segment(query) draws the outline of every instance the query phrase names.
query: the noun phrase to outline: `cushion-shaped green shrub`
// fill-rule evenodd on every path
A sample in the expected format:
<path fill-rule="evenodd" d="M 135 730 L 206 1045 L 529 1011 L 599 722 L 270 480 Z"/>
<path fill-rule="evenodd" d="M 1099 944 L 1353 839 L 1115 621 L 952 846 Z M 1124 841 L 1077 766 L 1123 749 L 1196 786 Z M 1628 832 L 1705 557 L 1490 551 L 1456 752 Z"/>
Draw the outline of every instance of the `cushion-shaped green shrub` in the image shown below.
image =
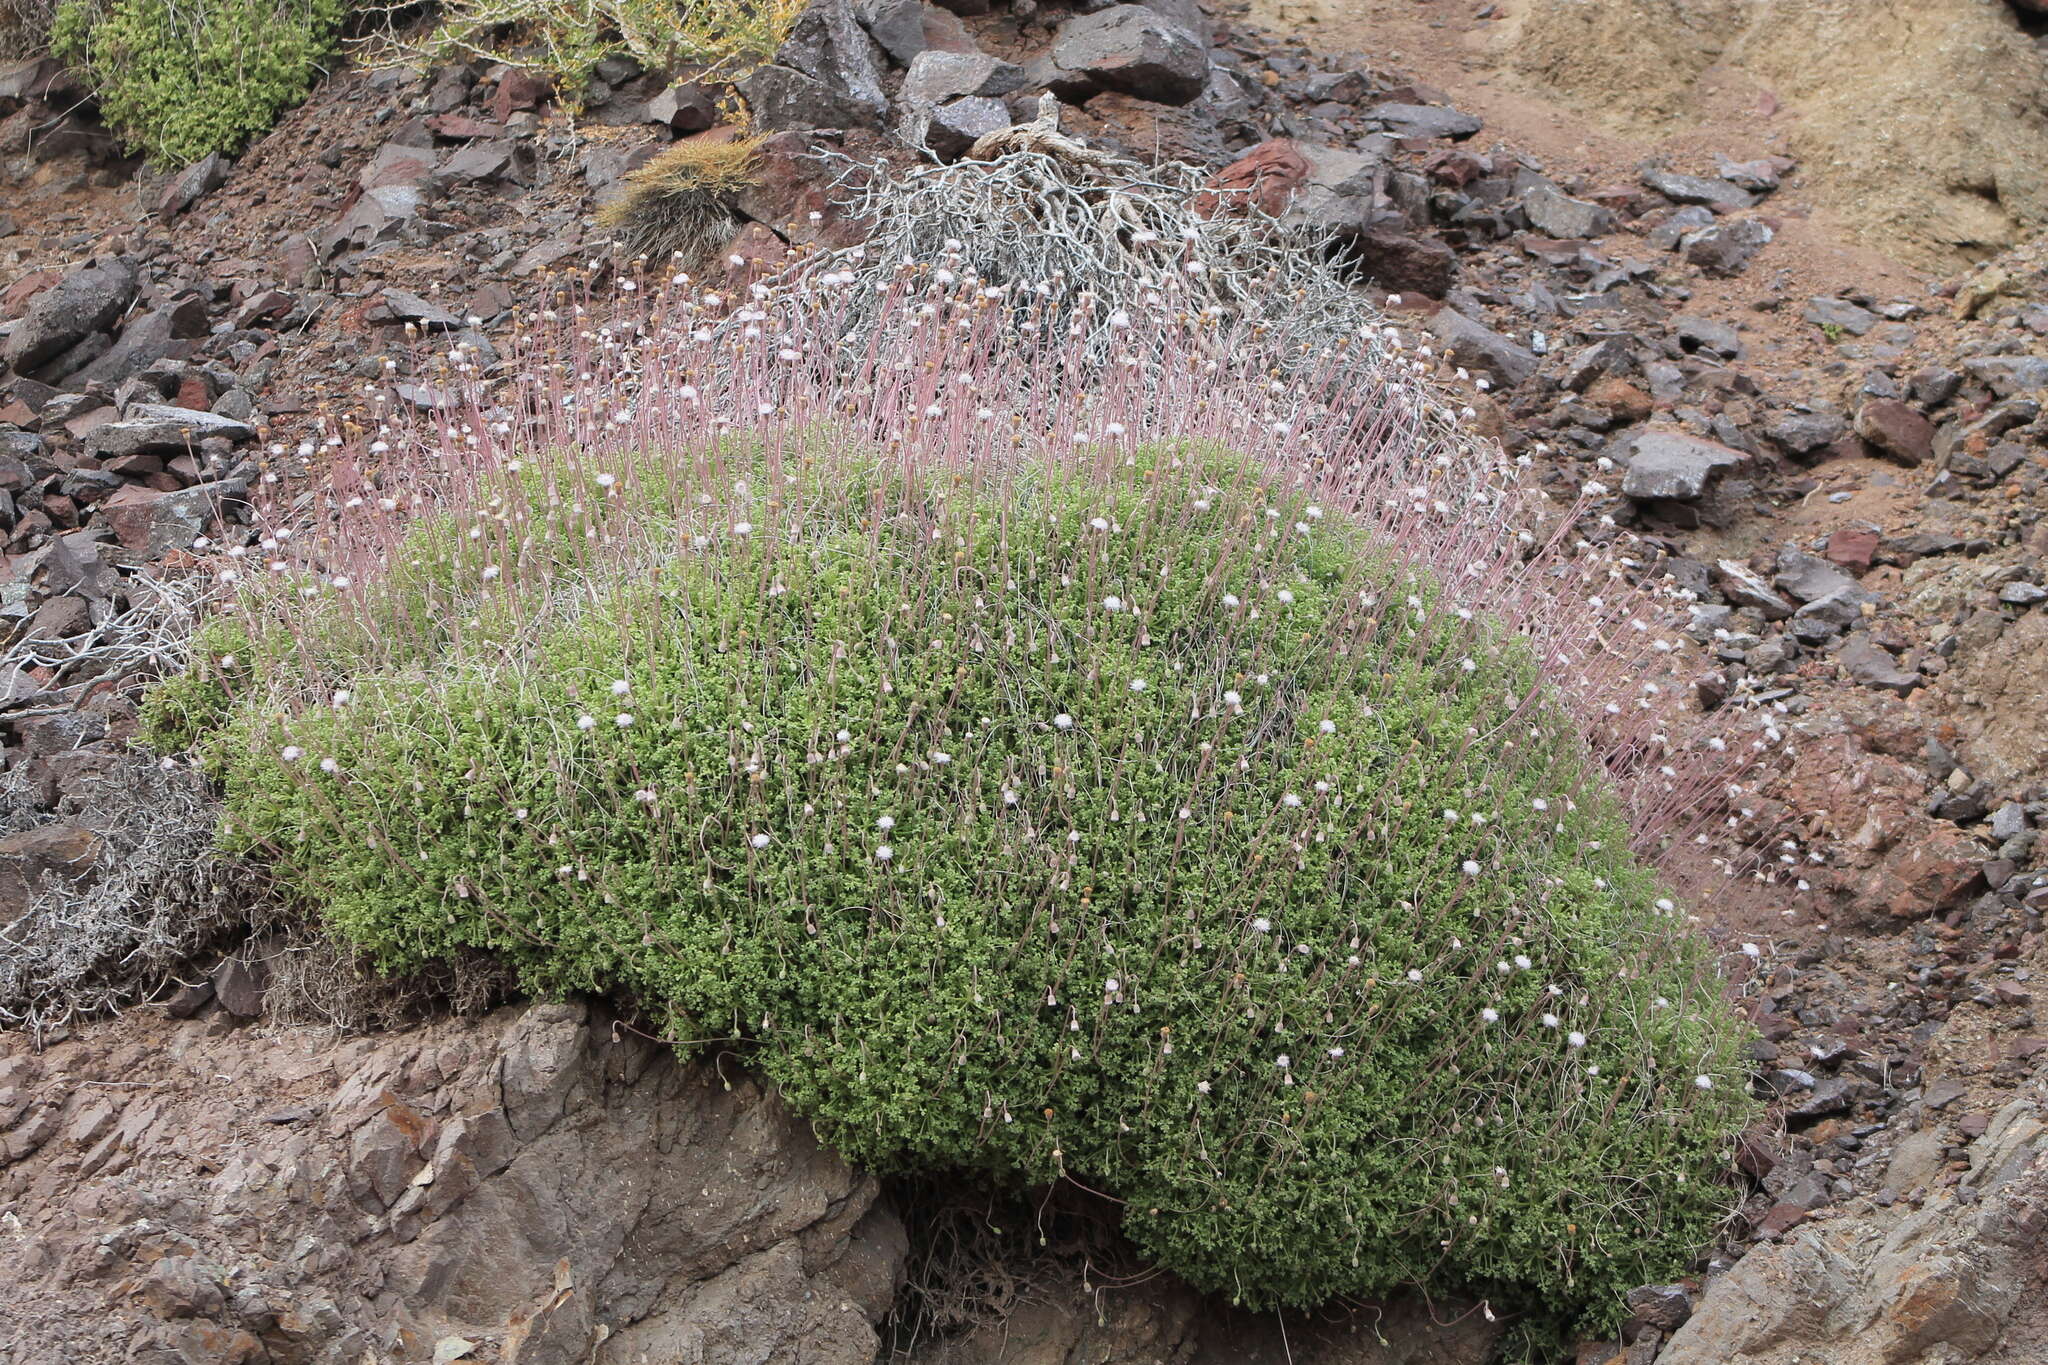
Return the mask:
<path fill-rule="evenodd" d="M 235 152 L 271 127 L 280 114 L 305 98 L 335 49 L 347 8 L 342 0 L 201 0 L 193 5 L 162 0 L 62 0 L 53 28 L 53 51 L 86 73 L 95 87 L 103 118 L 127 146 L 163 166 L 183 166 L 215 152 Z"/>
<path fill-rule="evenodd" d="M 989 1168 L 1031 1182 L 1066 1176 L 1121 1200 L 1134 1242 L 1192 1283 L 1256 1304 L 1307 1305 L 1412 1283 L 1487 1295 L 1496 1307 L 1606 1323 L 1629 1287 L 1679 1273 L 1722 1211 L 1726 1143 L 1747 1116 L 1738 1027 L 1654 873 L 1634 859 L 1614 794 L 1514 633 L 1483 615 L 1447 609 L 1439 588 L 1344 511 L 1319 507 L 1253 459 L 1169 445 L 1109 458 L 919 473 L 827 445 L 782 451 L 527 469 L 398 542 L 381 575 L 209 642 L 206 663 L 151 702 L 162 733 L 210 722 L 222 687 L 236 700 L 201 744 L 224 781 L 233 834 L 346 938 L 396 967 L 479 946 L 515 962 L 532 989 L 630 996 L 680 1041 L 737 1040 L 842 1153 L 882 1168 Z"/>

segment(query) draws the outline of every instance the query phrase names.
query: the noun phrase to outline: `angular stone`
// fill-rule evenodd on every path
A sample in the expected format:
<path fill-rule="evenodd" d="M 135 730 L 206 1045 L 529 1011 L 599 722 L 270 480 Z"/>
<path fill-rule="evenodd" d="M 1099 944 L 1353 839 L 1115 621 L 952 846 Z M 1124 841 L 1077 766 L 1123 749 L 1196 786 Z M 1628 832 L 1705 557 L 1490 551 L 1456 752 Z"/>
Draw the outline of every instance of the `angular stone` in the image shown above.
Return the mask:
<path fill-rule="evenodd" d="M 237 1018 L 249 1019 L 260 1017 L 270 975 L 267 964 L 237 955 L 224 960 L 212 975 L 211 984 L 224 1009 Z"/>
<path fill-rule="evenodd" d="M 1880 534 L 1873 529 L 1859 527 L 1843 528 L 1831 533 L 1826 544 L 1825 555 L 1829 561 L 1859 576 L 1871 567 L 1880 541 Z"/>
<path fill-rule="evenodd" d="M 1201 95 L 1208 83 L 1209 61 L 1207 50 L 1196 36 L 1152 10 L 1137 4 L 1121 4 L 1070 19 L 1061 29 L 1050 54 L 1053 66 L 1077 92 L 1093 87 L 1118 91 L 1144 100 L 1171 105 L 1187 104 Z"/>
<path fill-rule="evenodd" d="M 193 348 L 188 344 L 206 336 L 210 320 L 205 302 L 195 294 L 164 304 L 128 322 L 109 350 L 73 376 L 80 385 L 100 384 L 117 385 L 161 359 L 190 356 Z"/>
<path fill-rule="evenodd" d="M 663 125 L 678 135 L 686 135 L 707 130 L 717 122 L 718 113 L 715 93 L 703 84 L 693 81 L 683 81 L 671 85 L 647 102 L 643 115 L 646 121 Z"/>
<path fill-rule="evenodd" d="M 971 96 L 953 100 L 934 109 L 913 107 L 907 118 L 903 136 L 908 145 L 922 146 L 942 160 L 954 160 L 963 155 L 983 136 L 1013 126 L 1009 110 L 1000 99 Z"/>
<path fill-rule="evenodd" d="M 2000 398 L 2009 398 L 2021 394 L 2048 390 L 2048 357 L 2033 355 L 2016 356 L 1979 356 L 1963 360 L 1963 368 L 1974 378 L 1988 386 Z"/>
<path fill-rule="evenodd" d="M 230 506 L 246 502 L 249 485 L 238 479 L 199 484 L 176 492 L 165 492 L 132 484 L 115 492 L 97 506 L 97 520 L 114 532 L 122 546 L 145 553 L 150 559 L 159 559 L 173 550 L 189 548 L 200 536 L 207 533 Z"/>
<path fill-rule="evenodd" d="M 1809 456 L 1832 445 L 1846 433 L 1846 425 L 1838 415 L 1830 413 L 1794 413 L 1775 419 L 1765 430 L 1765 435 L 1782 449 L 1795 456 Z"/>
<path fill-rule="evenodd" d="M 1761 249 L 1774 238 L 1773 230 L 1759 219 L 1744 218 L 1715 223 L 1688 233 L 1680 240 L 1680 249 L 1684 259 L 1711 274 L 1729 276 L 1740 273 Z"/>
<path fill-rule="evenodd" d="M 421 187 L 423 191 L 439 166 L 439 155 L 432 147 L 403 144 L 395 139 L 381 145 L 358 174 L 357 182 L 365 192 L 383 187 L 402 186 Z"/>
<path fill-rule="evenodd" d="M 1025 73 L 1022 67 L 984 54 L 968 54 L 928 50 L 919 54 L 911 63 L 903 85 L 904 98 L 923 105 L 938 106 L 952 99 L 966 97 L 997 97 L 1011 93 L 1024 85 Z"/>
<path fill-rule="evenodd" d="M 419 217 L 424 208 L 425 196 L 417 185 L 394 184 L 375 187 L 364 192 L 353 208 L 323 234 L 326 253 L 330 253 L 343 244 L 366 246 L 394 238 L 406 225 Z"/>
<path fill-rule="evenodd" d="M 522 68 L 514 67 L 507 70 L 500 79 L 494 93 L 491 107 L 492 117 L 498 123 L 504 124 L 514 112 L 538 109 L 550 100 L 553 88 L 544 77 Z"/>
<path fill-rule="evenodd" d="M 68 350 L 81 341 L 114 325 L 135 295 L 139 276 L 135 264 L 118 256 L 78 267 L 35 296 L 27 312 L 7 336 L 3 357 L 17 372 L 28 373 Z"/>
<path fill-rule="evenodd" d="M 1248 206 L 1275 218 L 1288 212 L 1298 190 L 1309 182 L 1315 166 L 1291 139 L 1277 138 L 1258 144 L 1233 162 L 1210 175 L 1194 202 L 1195 213 L 1206 218 L 1221 212 L 1239 212 Z"/>
<path fill-rule="evenodd" d="M 1615 230 L 1617 220 L 1613 211 L 1601 205 L 1567 196 L 1554 185 L 1543 183 L 1524 193 L 1521 201 L 1524 212 L 1535 229 L 1553 238 L 1574 240 L 1601 237 Z"/>
<path fill-rule="evenodd" d="M 1855 336 L 1863 336 L 1875 327 L 1880 320 L 1877 315 L 1849 301 L 1837 298 L 1823 296 L 1810 298 L 1801 315 L 1803 320 L 1823 328 L 1834 328 Z"/>
<path fill-rule="evenodd" d="M 1901 464 L 1912 467 L 1926 463 L 1933 455 L 1935 430 L 1930 420 L 1916 409 L 1897 399 L 1873 398 L 1865 401 L 1856 414 L 1855 426 L 1856 434 L 1882 454 Z"/>
<path fill-rule="evenodd" d="M 1918 673 L 1904 669 L 1892 655 L 1865 635 L 1860 633 L 1849 636 L 1837 654 L 1837 661 L 1852 680 L 1861 685 L 1905 695 L 1919 687 L 1923 681 Z"/>
<path fill-rule="evenodd" d="M 865 230 L 849 221 L 841 205 L 829 196 L 814 156 L 822 141 L 797 131 L 770 136 L 758 145 L 754 162 L 755 183 L 734 193 L 734 204 L 740 213 L 757 224 L 766 224 L 789 242 L 840 248 L 852 245 L 864 239 Z"/>
<path fill-rule="evenodd" d="M 1458 265 L 1456 252 L 1435 237 L 1407 230 L 1397 219 L 1377 224 L 1345 241 L 1344 257 L 1380 286 L 1393 292 L 1418 294 L 1441 299 L 1456 284 Z"/>
<path fill-rule="evenodd" d="M 842 126 L 881 127 L 889 106 L 881 87 L 879 49 L 857 17 L 852 0 L 809 0 L 790 30 L 790 35 L 775 55 L 775 64 L 807 77 L 850 117 Z"/>
<path fill-rule="evenodd" d="M 508 134 L 506 125 L 455 113 L 442 113 L 426 118 L 426 125 L 437 138 L 455 141 L 502 138 Z"/>
<path fill-rule="evenodd" d="M 1732 605 L 1755 607 L 1769 620 L 1784 620 L 1794 615 L 1794 606 L 1776 593 L 1764 580 L 1739 561 L 1723 559 L 1716 562 L 1716 577 L 1723 595 Z"/>
<path fill-rule="evenodd" d="M 97 861 L 105 845 L 100 835 L 83 825 L 60 822 L 35 826 L 0 838 L 0 929 L 16 922 L 40 893 L 47 877 L 75 886 L 92 881 L 98 874 Z"/>
<path fill-rule="evenodd" d="M 1689 205 L 1678 208 L 1663 216 L 1662 221 L 1647 234 L 1646 242 L 1655 249 L 1668 251 L 1677 249 L 1685 236 L 1694 231 L 1711 225 L 1717 220 L 1712 210 L 1700 206 Z"/>
<path fill-rule="evenodd" d="M 89 630 L 92 624 L 90 602 L 80 597 L 65 596 L 52 598 L 44 602 L 30 619 L 24 638 L 28 640 L 56 640 L 72 638 Z"/>
<path fill-rule="evenodd" d="M 1633 1321 L 1640 1326 L 1652 1328 L 1668 1333 L 1682 1326 L 1692 1313 L 1693 1299 L 1691 1292 L 1683 1285 L 1668 1284 L 1655 1286 L 1646 1286 L 1630 1291 L 1624 1301 Z"/>
<path fill-rule="evenodd" d="M 1708 206 L 1725 211 L 1752 207 L 1756 201 L 1753 195 L 1727 180 L 1681 174 L 1656 167 L 1648 167 L 1641 172 L 1641 181 L 1647 187 L 1678 203 Z"/>
<path fill-rule="evenodd" d="M 503 180 L 522 185 L 532 183 L 533 159 L 529 144 L 506 139 L 474 141 L 456 151 L 443 166 L 441 174 L 450 182 L 482 183 Z"/>
<path fill-rule="evenodd" d="M 759 127 L 774 131 L 790 131 L 874 126 L 875 110 L 800 72 L 777 65 L 765 65 L 752 72 L 739 84 Z"/>
<path fill-rule="evenodd" d="M 89 444 L 100 454 L 115 456 L 148 451 L 177 453 L 196 449 L 202 440 L 217 437 L 236 442 L 252 439 L 256 433 L 248 423 L 210 413 L 161 404 L 135 404 L 120 420 L 101 425 L 92 433 Z"/>
<path fill-rule="evenodd" d="M 1539 359 L 1533 352 L 1449 307 L 1443 307 L 1430 318 L 1428 328 L 1439 342 L 1446 357 L 1455 364 L 1486 372 L 1497 384 L 1512 387 L 1529 378 L 1539 367 Z"/>
<path fill-rule="evenodd" d="M 1572 354 L 1562 376 L 1563 387 L 1572 392 L 1584 393 L 1603 378 L 1628 373 L 1634 366 L 1634 360 L 1625 341 L 1618 337 L 1610 337 Z"/>
<path fill-rule="evenodd" d="M 1371 93 L 1371 82 L 1364 72 L 1354 70 L 1331 73 L 1316 73 L 1307 77 L 1303 84 L 1303 92 L 1311 102 L 1359 103 Z"/>
<path fill-rule="evenodd" d="M 1805 604 L 1835 593 L 1845 591 L 1862 591 L 1853 579 L 1827 560 L 1794 548 L 1787 548 L 1779 553 L 1775 586 L 1795 600 Z"/>
<path fill-rule="evenodd" d="M 924 0 L 855 0 L 855 14 L 867 31 L 898 66 L 907 66 L 928 46 L 924 28 Z"/>
<path fill-rule="evenodd" d="M 422 331 L 432 332 L 461 330 L 461 320 L 446 309 L 421 296 L 396 288 L 386 288 L 380 296 L 380 309 L 388 315 L 388 321 L 413 324 Z"/>
<path fill-rule="evenodd" d="M 1639 501 L 1668 500 L 1686 502 L 1699 500 L 1717 477 L 1749 459 L 1745 452 L 1674 429 L 1657 429 L 1639 433 L 1628 440 L 1629 466 L 1621 484 L 1623 494 Z"/>
<path fill-rule="evenodd" d="M 1745 349 L 1737 329 L 1730 325 L 1692 314 L 1682 314 L 1675 321 L 1674 332 L 1682 350 L 1692 354 L 1704 353 L 1726 360 L 1739 359 Z"/>
<path fill-rule="evenodd" d="M 160 218 L 167 220 L 188 209 L 201 198 L 226 183 L 233 162 L 222 153 L 214 152 L 185 168 L 167 182 L 158 196 L 156 210 Z"/>
<path fill-rule="evenodd" d="M 1794 614 L 1795 629 L 1803 638 L 1815 642 L 1847 629 L 1863 616 L 1862 605 L 1873 598 L 1871 594 L 1855 586 L 1826 594 L 1802 605 Z"/>
<path fill-rule="evenodd" d="M 1364 115 L 1369 120 L 1381 124 L 1391 136 L 1400 138 L 1461 140 L 1477 134 L 1485 125 L 1480 117 L 1442 106 L 1386 102 L 1371 107 Z"/>

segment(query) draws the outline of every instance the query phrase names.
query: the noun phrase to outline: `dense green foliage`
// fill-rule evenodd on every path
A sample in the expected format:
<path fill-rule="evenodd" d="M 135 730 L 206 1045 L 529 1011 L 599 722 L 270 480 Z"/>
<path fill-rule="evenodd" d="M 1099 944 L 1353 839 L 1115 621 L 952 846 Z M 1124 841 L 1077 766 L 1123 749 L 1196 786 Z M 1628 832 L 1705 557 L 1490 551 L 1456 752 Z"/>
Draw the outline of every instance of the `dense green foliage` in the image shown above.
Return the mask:
<path fill-rule="evenodd" d="M 345 937 L 398 968 L 479 946 L 514 962 L 532 989 L 629 995 L 681 1040 L 736 1039 L 843 1153 L 884 1168 L 983 1167 L 1035 1182 L 1065 1174 L 1125 1201 L 1128 1235 L 1190 1282 L 1258 1304 L 1304 1304 L 1416 1282 L 1563 1319 L 1607 1320 L 1626 1288 L 1678 1274 L 1719 1215 L 1727 1139 L 1747 1117 L 1738 1028 L 1653 874 L 1631 857 L 1616 803 L 1508 630 L 1437 607 L 1437 591 L 1362 530 L 1223 454 L 1154 449 L 1105 469 L 1021 472 L 1002 490 L 883 473 L 841 453 L 796 474 L 753 456 L 685 470 L 654 462 L 601 489 L 587 471 L 528 472 L 496 503 L 416 529 L 387 574 L 301 609 L 253 605 L 250 635 L 215 635 L 203 664 L 150 699 L 159 737 L 197 740 L 225 784 L 234 840 L 256 850 Z"/>
<path fill-rule="evenodd" d="M 62 0 L 52 30 L 52 50 L 88 75 L 96 90 L 103 118 L 127 145 L 160 166 L 183 166 L 215 152 L 236 152 L 307 95 L 336 46 L 347 7 L 344 0 L 91 0 Z"/>

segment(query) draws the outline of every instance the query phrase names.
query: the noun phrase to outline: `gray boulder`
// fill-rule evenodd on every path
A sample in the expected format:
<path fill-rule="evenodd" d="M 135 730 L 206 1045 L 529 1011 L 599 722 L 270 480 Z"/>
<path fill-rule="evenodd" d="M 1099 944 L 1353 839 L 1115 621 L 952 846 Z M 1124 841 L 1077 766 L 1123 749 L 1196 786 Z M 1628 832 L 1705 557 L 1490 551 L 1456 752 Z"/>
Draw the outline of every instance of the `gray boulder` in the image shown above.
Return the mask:
<path fill-rule="evenodd" d="M 1902 668 L 1892 654 L 1863 634 L 1854 634 L 1847 639 L 1836 656 L 1839 664 L 1853 681 L 1870 688 L 1890 691 L 1904 695 L 1916 689 L 1923 681 L 1917 672 Z"/>
<path fill-rule="evenodd" d="M 92 383 L 119 384 L 162 358 L 189 355 L 192 348 L 183 344 L 206 336 L 209 322 L 207 306 L 197 295 L 188 295 L 129 321 L 110 350 L 72 377 L 79 386 Z"/>
<path fill-rule="evenodd" d="M 1603 206 L 1568 196 L 1555 186 L 1544 182 L 1523 194 L 1522 207 L 1533 227 L 1548 236 L 1560 239 L 1586 239 L 1602 236 L 1613 231 L 1617 224 L 1615 213 Z"/>
<path fill-rule="evenodd" d="M 793 69 L 773 64 L 759 67 L 739 83 L 759 128 L 779 131 L 872 126 L 877 112 L 843 92 Z"/>
<path fill-rule="evenodd" d="M 1854 336 L 1863 336 L 1873 329 L 1880 320 L 1876 314 L 1847 300 L 1831 297 L 1822 296 L 1809 299 L 1801 314 L 1802 319 L 1817 326 L 1836 329 Z"/>
<path fill-rule="evenodd" d="M 252 439 L 256 432 L 248 423 L 211 413 L 162 404 L 136 404 L 121 419 L 95 428 L 87 439 L 94 450 L 109 457 L 147 452 L 180 452 L 197 448 L 200 441 L 214 436 L 236 441 Z"/>
<path fill-rule="evenodd" d="M 1388 102 L 1373 106 L 1365 117 L 1381 124 L 1390 135 L 1401 138 L 1461 140 L 1473 136 L 1483 128 L 1483 121 L 1477 116 L 1440 106 Z"/>
<path fill-rule="evenodd" d="M 1010 127 L 1013 121 L 1007 107 L 1001 100 L 983 96 L 969 96 L 950 101 L 936 108 L 912 105 L 902 128 L 903 140 L 911 146 L 925 148 L 941 160 L 959 159 L 981 136 Z"/>
<path fill-rule="evenodd" d="M 1428 323 L 1429 330 L 1438 341 L 1446 357 L 1455 364 L 1488 374 L 1498 384 L 1512 388 L 1534 374 L 1540 362 L 1535 353 L 1447 306 L 1438 310 Z"/>
<path fill-rule="evenodd" d="M 188 209 L 202 197 L 224 184 L 233 163 L 222 153 L 214 152 L 182 170 L 168 181 L 158 195 L 156 208 L 160 218 L 167 220 Z"/>
<path fill-rule="evenodd" d="M 1055 93 L 1084 96 L 1090 87 L 1112 90 L 1157 103 L 1181 106 L 1201 96 L 1209 81 L 1208 51 L 1198 37 L 1154 10 L 1138 5 L 1115 5 L 1096 13 L 1077 17 L 1066 22 L 1049 56 L 1060 79 Z"/>
<path fill-rule="evenodd" d="M 7 338 L 4 354 L 8 366 L 25 374 L 68 351 L 88 337 L 112 327 L 135 296 L 138 276 L 135 264 L 125 258 L 117 257 L 82 265 L 34 297 L 26 313 Z"/>
<path fill-rule="evenodd" d="M 929 49 L 919 54 L 910 64 L 903 88 L 904 97 L 911 102 L 927 106 L 938 106 L 952 99 L 968 97 L 999 97 L 1016 91 L 1025 84 L 1025 71 L 1017 65 L 982 53 L 961 53 Z"/>
<path fill-rule="evenodd" d="M 739 84 L 760 128 L 771 131 L 822 127 L 879 129 L 887 122 L 888 102 L 880 83 L 884 52 L 862 24 L 852 0 L 812 0 L 797 19 L 773 63 L 758 68 Z"/>
<path fill-rule="evenodd" d="M 1698 501 L 1716 478 L 1750 458 L 1739 450 L 1674 429 L 1653 429 L 1638 434 L 1629 441 L 1629 466 L 1622 482 L 1623 494 L 1639 501 Z"/>
<path fill-rule="evenodd" d="M 1763 247 L 1773 239 L 1775 233 L 1767 224 L 1755 218 L 1741 218 L 1717 222 L 1688 233 L 1680 240 L 1680 252 L 1686 260 L 1711 274 L 1729 276 L 1740 273 Z"/>
<path fill-rule="evenodd" d="M 1703 205 L 1723 210 L 1752 208 L 1756 201 L 1755 196 L 1728 180 L 1680 174 L 1656 167 L 1643 169 L 1640 180 L 1645 185 L 1677 203 Z"/>
<path fill-rule="evenodd" d="M 855 0 L 854 11 L 861 24 L 896 64 L 907 67 L 927 46 L 924 24 L 924 0 Z"/>

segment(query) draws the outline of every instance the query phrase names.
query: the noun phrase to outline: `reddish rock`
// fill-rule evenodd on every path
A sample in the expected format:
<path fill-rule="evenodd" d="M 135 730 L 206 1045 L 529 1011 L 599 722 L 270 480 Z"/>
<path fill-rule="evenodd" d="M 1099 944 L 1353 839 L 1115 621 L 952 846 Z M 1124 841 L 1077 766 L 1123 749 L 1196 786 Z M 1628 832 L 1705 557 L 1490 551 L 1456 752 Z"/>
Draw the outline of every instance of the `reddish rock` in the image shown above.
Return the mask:
<path fill-rule="evenodd" d="M 1769 1210 L 1758 1225 L 1756 1235 L 1761 1239 L 1771 1239 L 1781 1236 L 1805 1220 L 1809 1211 L 1800 1205 L 1791 1203 L 1777 1203 Z"/>
<path fill-rule="evenodd" d="M 1922 818 L 1919 828 L 1906 833 L 1877 866 L 1862 874 L 1854 883 L 1855 899 L 1865 908 L 1896 919 L 1920 918 L 1953 907 L 1968 897 L 1980 884 L 1984 851 L 1959 829 Z"/>
<path fill-rule="evenodd" d="M 1933 455 L 1934 426 L 1926 416 L 1901 400 L 1874 398 L 1865 402 L 1856 414 L 1856 434 L 1883 456 L 1910 467 L 1926 463 Z"/>
<path fill-rule="evenodd" d="M 426 120 L 428 128 L 438 137 L 459 141 L 463 140 L 497 138 L 505 135 L 506 129 L 502 122 L 488 122 L 464 115 L 452 113 L 429 116 Z"/>
<path fill-rule="evenodd" d="M 1609 376 L 1597 381 L 1588 388 L 1585 395 L 1590 401 L 1607 409 L 1625 423 L 1631 425 L 1645 421 L 1653 414 L 1654 402 L 1649 396 L 1622 378 Z"/>
<path fill-rule="evenodd" d="M 1422 294 L 1441 299 L 1456 282 L 1458 266 L 1456 254 L 1436 237 L 1409 232 L 1391 223 L 1378 225 L 1346 242 L 1347 251 L 1367 276 L 1382 287 L 1397 292 Z"/>
<path fill-rule="evenodd" d="M 1844 528 L 1831 533 L 1826 544 L 1825 556 L 1829 561 L 1859 576 L 1869 570 L 1880 541 L 1879 532 L 1866 528 Z"/>
<path fill-rule="evenodd" d="M 1441 149 L 1429 155 L 1423 163 L 1423 171 L 1438 182 L 1461 189 L 1491 170 L 1491 159 L 1460 149 Z"/>
<path fill-rule="evenodd" d="M 1193 208 L 1198 217 L 1209 218 L 1221 208 L 1241 212 L 1247 206 L 1256 206 L 1261 212 L 1276 217 L 1284 211 L 1297 189 L 1309 179 L 1313 168 L 1292 140 L 1282 138 L 1270 140 L 1257 146 L 1236 161 L 1214 173 L 1194 201 Z"/>
<path fill-rule="evenodd" d="M 32 298 L 44 289 L 56 283 L 62 278 L 63 271 L 55 269 L 45 269 L 31 272 L 21 277 L 0 294 L 0 317 L 11 318 L 18 317 Z"/>
<path fill-rule="evenodd" d="M 172 405 L 177 407 L 204 412 L 210 410 L 213 400 L 209 384 L 203 376 L 189 373 L 181 381 Z"/>
<path fill-rule="evenodd" d="M 115 491 L 98 505 L 96 512 L 99 522 L 112 531 L 121 545 L 130 550 L 145 550 L 150 542 L 155 513 L 154 505 L 164 494 L 153 489 L 131 483 Z"/>
<path fill-rule="evenodd" d="M 120 418 L 119 410 L 111 405 L 103 405 L 88 410 L 64 422 L 65 430 L 74 438 L 83 441 L 101 427 Z"/>
<path fill-rule="evenodd" d="M 811 134 L 784 131 L 765 140 L 758 149 L 755 164 L 757 183 L 735 195 L 735 206 L 756 224 L 765 224 L 783 233 L 791 243 L 843 248 L 863 241 L 865 234 L 835 207 L 820 177 L 820 169 L 810 155 L 816 150 Z M 729 136 L 729 129 L 714 129 L 700 137 Z"/>
<path fill-rule="evenodd" d="M 76 884 L 94 877 L 103 842 L 98 833 L 77 824 L 51 823 L 0 838 L 0 926 L 11 924 L 25 912 L 47 877 Z"/>
<path fill-rule="evenodd" d="M 499 83 L 492 102 L 492 116 L 501 125 L 516 111 L 535 110 L 548 101 L 552 88 L 545 79 L 525 70 L 514 68 L 506 73 Z"/>

